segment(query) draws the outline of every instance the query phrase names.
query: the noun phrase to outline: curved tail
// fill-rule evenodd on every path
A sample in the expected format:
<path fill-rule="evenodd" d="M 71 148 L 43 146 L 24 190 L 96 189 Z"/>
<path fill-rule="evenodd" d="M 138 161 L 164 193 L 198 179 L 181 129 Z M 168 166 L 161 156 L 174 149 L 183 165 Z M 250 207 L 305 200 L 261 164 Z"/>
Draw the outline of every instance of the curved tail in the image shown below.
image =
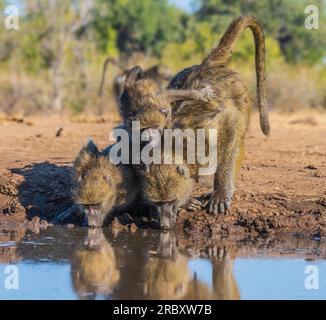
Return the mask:
<path fill-rule="evenodd" d="M 254 36 L 255 48 L 256 81 L 257 83 L 257 100 L 260 116 L 260 124 L 262 132 L 268 137 L 270 133 L 270 129 L 266 93 L 266 82 L 265 59 L 265 39 L 263 30 L 261 25 L 255 17 L 251 16 L 240 16 L 231 23 L 220 41 L 219 45 L 211 51 L 211 53 L 204 59 L 203 64 L 209 65 L 213 64 L 225 65 L 231 56 L 237 40 L 244 29 L 250 28 Z"/>
<path fill-rule="evenodd" d="M 101 79 L 98 94 L 98 96 L 101 97 L 103 96 L 103 90 L 104 88 L 106 75 L 108 64 L 111 63 L 116 66 L 122 70 L 124 69 L 121 66 L 115 59 L 111 58 L 107 58 L 104 63 L 103 66 Z"/>

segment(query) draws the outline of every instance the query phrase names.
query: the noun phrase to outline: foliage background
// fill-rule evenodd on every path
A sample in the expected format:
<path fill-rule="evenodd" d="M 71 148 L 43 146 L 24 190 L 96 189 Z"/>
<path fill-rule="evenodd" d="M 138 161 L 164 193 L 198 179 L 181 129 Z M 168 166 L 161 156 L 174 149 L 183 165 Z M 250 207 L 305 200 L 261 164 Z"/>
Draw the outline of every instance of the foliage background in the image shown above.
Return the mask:
<path fill-rule="evenodd" d="M 167 0 L 44 0 L 17 0 L 13 2 L 20 8 L 20 30 L 6 30 L 3 23 L 5 17 L 4 8 L 13 1 L 0 2 L 0 9 L 2 16 L 0 22 L 0 111 L 7 113 L 67 112 L 73 114 L 85 112 L 97 114 L 112 113 L 115 109 L 111 86 L 114 76 L 119 72 L 118 68 L 110 66 L 104 95 L 101 99 L 97 94 L 103 62 L 108 56 L 117 58 L 126 69 L 136 64 L 148 67 L 158 62 L 167 64 L 174 73 L 184 67 L 197 63 L 216 45 L 232 19 L 241 14 L 255 15 L 262 23 L 266 34 L 268 87 L 269 105 L 273 108 L 290 111 L 300 108 L 326 108 L 326 0 L 193 0 L 193 10 L 189 12 L 181 10 Z M 245 31 L 239 41 L 231 62 L 232 66 L 250 80 L 251 88 L 255 89 L 254 70 L 254 47 L 251 31 Z M 305 30 L 304 23 L 307 16 L 304 11 L 306 6 L 314 4 L 319 8 L 319 30 Z"/>

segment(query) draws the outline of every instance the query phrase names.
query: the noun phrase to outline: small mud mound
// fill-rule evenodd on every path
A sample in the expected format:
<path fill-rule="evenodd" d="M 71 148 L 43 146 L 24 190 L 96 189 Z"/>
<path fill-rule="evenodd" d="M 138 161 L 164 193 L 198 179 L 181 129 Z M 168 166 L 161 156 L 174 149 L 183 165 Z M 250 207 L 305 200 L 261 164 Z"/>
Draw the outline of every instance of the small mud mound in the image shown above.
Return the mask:
<path fill-rule="evenodd" d="M 26 211 L 24 207 L 19 203 L 18 196 L 18 184 L 22 181 L 21 177 L 13 174 L 9 170 L 2 169 L 0 172 L 0 220 L 1 224 L 6 223 L 19 223 L 23 222 L 26 218 Z"/>
<path fill-rule="evenodd" d="M 326 236 L 326 204 L 325 197 L 321 197 L 313 199 L 297 198 L 289 199 L 279 194 L 241 194 L 236 196 L 234 203 L 229 213 L 225 215 L 221 214 L 214 216 L 204 212 L 191 212 L 181 211 L 177 221 L 177 227 L 178 231 L 187 235 L 196 236 L 200 236 L 204 235 L 209 237 L 237 235 L 241 237 L 247 235 L 255 236 L 260 235 L 270 236 L 277 233 L 304 233 L 316 237 Z"/>

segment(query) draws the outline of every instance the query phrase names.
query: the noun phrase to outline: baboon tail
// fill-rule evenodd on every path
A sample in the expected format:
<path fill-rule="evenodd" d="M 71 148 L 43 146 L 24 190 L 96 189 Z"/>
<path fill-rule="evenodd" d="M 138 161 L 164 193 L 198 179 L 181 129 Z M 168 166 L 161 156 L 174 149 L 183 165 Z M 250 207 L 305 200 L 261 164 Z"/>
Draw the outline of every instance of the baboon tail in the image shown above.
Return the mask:
<path fill-rule="evenodd" d="M 220 41 L 219 45 L 207 56 L 203 62 L 203 64 L 225 65 L 231 56 L 237 40 L 244 29 L 250 28 L 254 36 L 255 48 L 256 81 L 257 83 L 257 100 L 260 116 L 260 123 L 261 129 L 265 136 L 269 136 L 270 132 L 268 109 L 266 95 L 266 82 L 265 59 L 265 39 L 263 30 L 261 25 L 255 17 L 251 16 L 240 16 L 231 23 Z"/>
<path fill-rule="evenodd" d="M 109 63 L 111 63 L 121 69 L 121 67 L 119 63 L 116 60 L 112 58 L 107 58 L 104 63 L 103 65 L 101 79 L 98 94 L 99 97 L 102 97 L 103 93 L 103 91 L 105 83 L 107 68 Z"/>

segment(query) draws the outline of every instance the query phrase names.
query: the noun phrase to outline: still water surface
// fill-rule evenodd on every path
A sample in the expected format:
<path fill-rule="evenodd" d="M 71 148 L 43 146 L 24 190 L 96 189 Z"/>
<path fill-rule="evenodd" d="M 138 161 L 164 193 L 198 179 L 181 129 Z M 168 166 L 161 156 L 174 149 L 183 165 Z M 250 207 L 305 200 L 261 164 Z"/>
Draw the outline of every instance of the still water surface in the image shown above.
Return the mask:
<path fill-rule="evenodd" d="M 188 240 L 179 240 L 174 233 L 163 233 L 153 230 L 138 230 L 134 233 L 124 232 L 114 234 L 108 229 L 98 229 L 54 227 L 36 234 L 29 231 L 23 232 L 0 230 L 0 299 L 326 299 L 326 264 L 325 255 L 318 241 L 301 241 L 294 239 L 276 239 L 253 243 L 201 241 L 192 243 Z M 310 281 L 318 281 L 318 289 L 306 289 L 316 283 Z M 308 278 L 312 270 L 317 273 L 315 278 Z M 18 289 L 7 289 L 8 285 L 13 286 L 18 285 Z M 17 276 L 14 280 L 9 277 Z"/>

